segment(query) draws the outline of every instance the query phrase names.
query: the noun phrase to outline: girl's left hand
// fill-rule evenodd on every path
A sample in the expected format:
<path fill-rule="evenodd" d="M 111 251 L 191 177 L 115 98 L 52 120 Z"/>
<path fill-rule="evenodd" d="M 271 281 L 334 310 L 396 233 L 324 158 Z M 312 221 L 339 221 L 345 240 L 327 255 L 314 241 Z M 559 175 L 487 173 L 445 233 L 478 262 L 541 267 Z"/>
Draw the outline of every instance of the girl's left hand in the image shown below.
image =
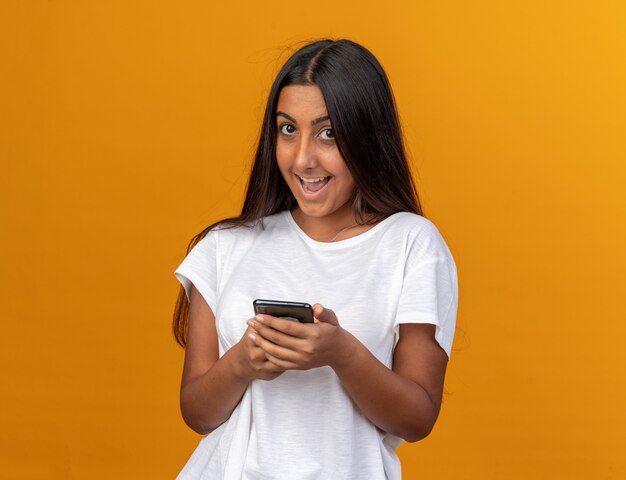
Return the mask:
<path fill-rule="evenodd" d="M 305 324 L 267 315 L 258 315 L 248 321 L 248 325 L 254 330 L 252 336 L 254 343 L 264 351 L 268 360 L 283 369 L 291 369 L 306 370 L 327 365 L 333 367 L 347 357 L 347 346 L 349 334 L 341 328 L 334 312 L 317 303 L 313 306 L 314 324 Z"/>

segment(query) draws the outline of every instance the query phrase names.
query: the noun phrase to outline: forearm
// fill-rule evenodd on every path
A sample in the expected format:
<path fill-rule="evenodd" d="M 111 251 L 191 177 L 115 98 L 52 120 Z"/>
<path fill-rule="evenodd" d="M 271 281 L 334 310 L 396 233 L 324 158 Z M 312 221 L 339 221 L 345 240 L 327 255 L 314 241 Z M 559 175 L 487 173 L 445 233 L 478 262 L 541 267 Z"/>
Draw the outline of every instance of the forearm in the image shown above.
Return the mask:
<path fill-rule="evenodd" d="M 344 330 L 346 337 L 346 346 L 345 353 L 335 365 L 331 365 L 351 398 L 367 418 L 382 430 L 412 442 L 422 439 L 430 433 L 438 414 L 439 406 L 419 384 L 394 372 L 382 363 L 356 338 Z"/>
<path fill-rule="evenodd" d="M 241 399 L 251 379 L 242 375 L 237 367 L 237 353 L 234 346 L 220 358 L 203 374 L 189 381 L 181 387 L 180 401 L 181 411 L 185 422 L 197 433 L 206 434 L 218 427 L 228 419 Z"/>

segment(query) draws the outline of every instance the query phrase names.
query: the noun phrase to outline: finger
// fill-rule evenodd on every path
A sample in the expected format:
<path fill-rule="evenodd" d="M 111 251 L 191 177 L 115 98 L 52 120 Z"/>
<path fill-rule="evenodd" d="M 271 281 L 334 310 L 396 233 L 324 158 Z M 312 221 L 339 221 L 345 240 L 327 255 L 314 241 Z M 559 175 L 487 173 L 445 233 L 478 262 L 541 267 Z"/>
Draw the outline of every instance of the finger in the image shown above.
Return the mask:
<path fill-rule="evenodd" d="M 283 334 L 298 338 L 305 338 L 307 335 L 307 326 L 296 321 L 283 319 L 267 315 L 256 315 L 252 320 L 252 324 L 253 328 L 260 329 L 261 324 L 270 327 L 277 331 L 282 332 Z"/>
<path fill-rule="evenodd" d="M 277 371 L 283 372 L 287 370 L 299 369 L 300 367 L 296 363 L 281 359 L 278 358 L 271 355 L 267 354 L 268 363 L 270 363 L 274 368 L 279 370 Z"/>
<path fill-rule="evenodd" d="M 252 346 L 256 346 L 256 344 L 257 332 L 253 329 L 248 329 L 245 334 L 246 341 Z"/>
<path fill-rule="evenodd" d="M 269 372 L 279 374 L 277 373 L 282 373 L 288 368 L 271 361 L 268 359 L 264 362 L 263 367 Z M 286 364 L 289 362 L 280 362 Z"/>
<path fill-rule="evenodd" d="M 257 333 L 254 329 L 249 323 L 248 326 L 245 331 L 242 337 L 246 343 L 250 345 L 250 344 L 254 343 L 254 337 L 255 339 Z"/>
<path fill-rule="evenodd" d="M 271 342 L 259 335 L 257 335 L 256 340 L 256 345 L 260 347 L 264 351 L 266 358 L 273 357 L 282 361 L 292 362 L 298 358 L 298 354 L 294 351 L 289 349 L 282 346 L 277 345 Z"/>
<path fill-rule="evenodd" d="M 267 362 L 267 358 L 266 354 L 263 349 L 259 347 L 255 344 L 253 344 L 247 348 L 247 352 L 246 356 L 247 360 L 251 366 L 261 367 Z"/>
<path fill-rule="evenodd" d="M 313 309 L 314 317 L 321 322 L 330 324 L 335 325 L 339 325 L 338 320 L 333 310 L 325 308 L 320 304 L 314 304 Z"/>
<path fill-rule="evenodd" d="M 293 350 L 298 350 L 303 347 L 306 340 L 289 335 L 275 329 L 265 324 L 258 323 L 252 320 L 248 320 L 249 324 L 252 329 L 255 336 L 260 336 L 269 341 L 277 345 Z"/>
<path fill-rule="evenodd" d="M 258 345 L 259 334 L 256 331 L 252 330 L 245 335 L 246 348 L 249 352 L 248 354 L 250 359 L 255 362 L 258 361 L 263 361 L 266 359 L 264 350 Z"/>

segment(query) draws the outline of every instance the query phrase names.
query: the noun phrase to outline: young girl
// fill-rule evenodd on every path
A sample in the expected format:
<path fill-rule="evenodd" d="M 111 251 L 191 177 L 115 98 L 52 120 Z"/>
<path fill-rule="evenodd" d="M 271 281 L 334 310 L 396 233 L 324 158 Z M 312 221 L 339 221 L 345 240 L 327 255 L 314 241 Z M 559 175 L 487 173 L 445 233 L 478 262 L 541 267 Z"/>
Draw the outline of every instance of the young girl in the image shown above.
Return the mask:
<path fill-rule="evenodd" d="M 393 96 L 385 73 L 376 58 L 362 46 L 347 40 L 323 40 L 306 45 L 294 54 L 281 69 L 270 91 L 256 154 L 241 215 L 210 226 L 193 239 L 188 254 L 175 273 L 182 284 L 174 319 L 175 339 L 186 348 L 181 390 L 181 411 L 188 426 L 205 435 L 178 479 L 401 479 L 400 464 L 394 449 L 404 440 L 414 442 L 428 435 L 438 417 L 447 362 L 451 351 L 457 313 L 457 276 L 453 257 L 435 226 L 423 217 L 407 162 Z M 313 303 L 314 323 L 300 323 L 267 315 L 254 315 L 252 301 L 258 298 Z"/>

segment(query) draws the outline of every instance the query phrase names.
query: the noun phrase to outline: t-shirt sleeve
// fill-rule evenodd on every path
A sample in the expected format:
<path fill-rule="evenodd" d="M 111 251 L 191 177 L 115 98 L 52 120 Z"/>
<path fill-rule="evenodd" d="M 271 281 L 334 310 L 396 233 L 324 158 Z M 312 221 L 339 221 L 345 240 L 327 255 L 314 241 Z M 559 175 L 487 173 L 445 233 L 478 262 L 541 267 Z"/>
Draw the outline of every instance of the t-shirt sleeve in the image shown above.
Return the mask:
<path fill-rule="evenodd" d="M 456 323 L 456 317 L 458 305 L 458 288 L 456 267 L 452 256 L 442 236 L 433 224 L 429 222 L 423 229 L 413 237 L 408 246 L 402 289 L 395 323 L 396 333 L 400 324 L 415 323 L 430 323 L 436 325 L 435 338 L 450 358 Z"/>
<path fill-rule="evenodd" d="M 214 312 L 217 295 L 217 264 L 218 230 L 215 229 L 208 232 L 206 236 L 195 245 L 175 271 L 174 274 L 186 291 L 187 299 L 190 300 L 191 289 L 192 283 Z"/>

